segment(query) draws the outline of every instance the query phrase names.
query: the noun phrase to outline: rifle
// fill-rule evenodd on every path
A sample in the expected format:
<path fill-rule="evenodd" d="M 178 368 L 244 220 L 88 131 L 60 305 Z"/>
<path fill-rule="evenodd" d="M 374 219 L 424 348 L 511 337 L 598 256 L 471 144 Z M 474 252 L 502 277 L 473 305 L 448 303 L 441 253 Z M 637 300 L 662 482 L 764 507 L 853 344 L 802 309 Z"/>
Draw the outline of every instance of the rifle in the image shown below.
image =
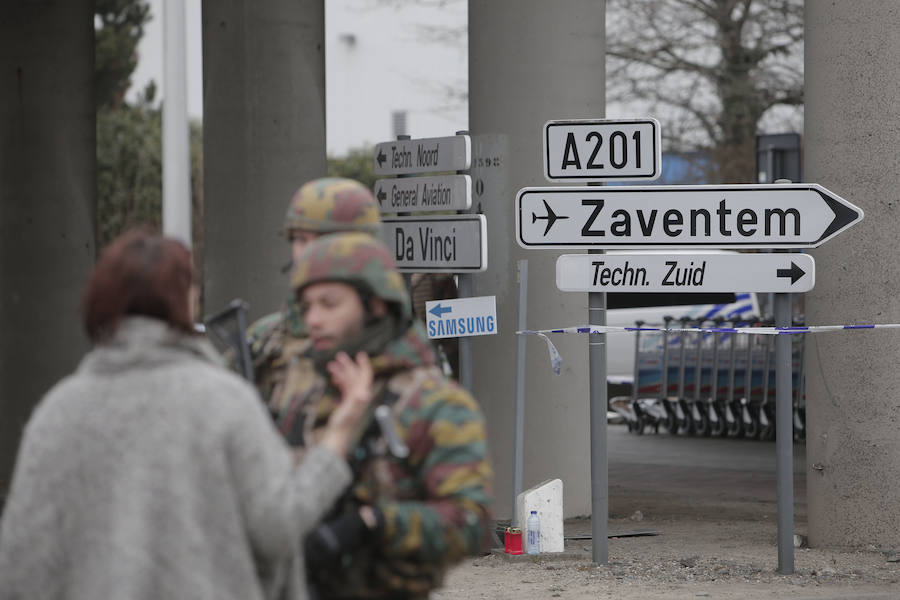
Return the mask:
<path fill-rule="evenodd" d="M 223 309 L 204 319 L 205 330 L 221 351 L 228 349 L 233 352 L 240 374 L 251 383 L 255 383 L 254 373 L 249 344 L 246 333 L 248 326 L 247 319 L 248 303 L 241 299 L 234 299 Z"/>

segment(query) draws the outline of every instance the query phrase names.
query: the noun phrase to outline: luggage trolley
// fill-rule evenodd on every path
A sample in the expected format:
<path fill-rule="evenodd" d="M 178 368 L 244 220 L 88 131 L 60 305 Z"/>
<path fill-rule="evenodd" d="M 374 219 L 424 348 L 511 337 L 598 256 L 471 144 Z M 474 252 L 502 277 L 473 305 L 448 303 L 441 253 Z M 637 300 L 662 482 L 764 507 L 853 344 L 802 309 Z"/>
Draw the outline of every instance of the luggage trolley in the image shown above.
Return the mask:
<path fill-rule="evenodd" d="M 610 408 L 624 417 L 630 431 L 641 435 L 649 427 L 658 434 L 660 426 L 673 435 L 715 436 L 769 440 L 774 439 L 774 386 L 775 376 L 774 353 L 775 336 L 722 331 L 708 332 L 684 332 L 670 331 L 674 318 L 666 316 L 662 331 L 645 331 L 643 321 L 636 321 L 633 381 L 631 394 L 610 399 Z M 801 337 L 792 346 L 792 393 L 794 438 L 799 440 L 803 438 L 805 410 L 803 356 L 805 339 Z M 678 319 L 681 328 L 713 326 L 718 329 L 771 326 L 770 322 L 752 318 L 748 321 L 718 318 L 692 321 L 687 318 Z"/>
<path fill-rule="evenodd" d="M 653 331 L 642 331 L 644 321 L 637 321 L 635 334 L 635 355 L 631 395 L 618 397 L 610 399 L 610 408 L 625 418 L 629 431 L 642 435 L 646 427 L 651 427 L 657 434 L 660 426 L 666 419 L 666 412 L 662 404 L 664 386 L 662 365 L 664 364 L 663 346 L 660 342 L 664 337 L 663 332 Z"/>

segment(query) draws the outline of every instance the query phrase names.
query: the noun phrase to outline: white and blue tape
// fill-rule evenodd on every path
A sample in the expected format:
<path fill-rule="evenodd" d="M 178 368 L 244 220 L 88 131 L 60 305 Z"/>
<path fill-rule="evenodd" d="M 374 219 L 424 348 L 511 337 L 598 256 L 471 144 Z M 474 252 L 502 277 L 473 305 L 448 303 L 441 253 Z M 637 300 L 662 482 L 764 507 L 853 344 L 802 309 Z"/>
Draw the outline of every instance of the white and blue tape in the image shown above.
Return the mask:
<path fill-rule="evenodd" d="M 817 326 L 765 327 L 740 326 L 734 327 L 672 327 L 650 326 L 633 327 L 621 326 L 599 326 L 593 325 L 541 330 L 524 330 L 516 331 L 517 335 L 537 335 L 546 341 L 553 371 L 558 376 L 561 372 L 562 358 L 558 351 L 549 338 L 547 334 L 564 333 L 588 334 L 605 333 L 642 332 L 658 332 L 681 333 L 685 332 L 777 335 L 790 334 L 788 335 L 819 333 L 854 330 L 899 329 L 900 324 L 888 324 L 831 325 Z"/>

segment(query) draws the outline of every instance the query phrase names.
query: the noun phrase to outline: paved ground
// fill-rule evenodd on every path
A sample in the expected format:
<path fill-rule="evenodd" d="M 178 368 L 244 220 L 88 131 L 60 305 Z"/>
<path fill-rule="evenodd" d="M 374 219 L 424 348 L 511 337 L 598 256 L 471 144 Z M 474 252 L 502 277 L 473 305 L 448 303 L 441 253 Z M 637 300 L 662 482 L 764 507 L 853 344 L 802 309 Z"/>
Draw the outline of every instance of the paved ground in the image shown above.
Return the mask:
<path fill-rule="evenodd" d="M 656 536 L 609 539 L 609 565 L 597 566 L 592 563 L 590 519 L 576 519 L 566 522 L 566 553 L 561 557 L 505 557 L 501 552 L 467 561 L 452 571 L 444 588 L 433 595 L 436 600 L 567 598 L 577 600 L 592 598 L 646 599 L 665 598 L 716 598 L 726 600 L 749 598 L 813 598 L 900 599 L 900 556 L 892 549 L 869 547 L 861 550 L 795 549 L 795 574 L 779 575 L 776 536 L 775 443 L 768 442 L 628 434 L 624 427 L 609 427 L 610 534 L 644 531 L 658 532 Z M 804 446 L 795 444 L 795 532 L 806 535 Z"/>
<path fill-rule="evenodd" d="M 742 507 L 746 517 L 753 518 L 759 514 L 775 518 L 776 488 L 776 466 L 775 443 L 750 440 L 672 436 L 667 434 L 630 435 L 624 426 L 610 426 L 608 432 L 610 517 L 627 517 L 637 510 L 647 513 L 660 512 L 669 517 L 681 514 L 690 517 L 703 517 L 707 507 L 712 511 L 732 510 Z M 805 535 L 806 501 L 806 465 L 804 444 L 794 444 L 794 493 L 797 524 Z"/>

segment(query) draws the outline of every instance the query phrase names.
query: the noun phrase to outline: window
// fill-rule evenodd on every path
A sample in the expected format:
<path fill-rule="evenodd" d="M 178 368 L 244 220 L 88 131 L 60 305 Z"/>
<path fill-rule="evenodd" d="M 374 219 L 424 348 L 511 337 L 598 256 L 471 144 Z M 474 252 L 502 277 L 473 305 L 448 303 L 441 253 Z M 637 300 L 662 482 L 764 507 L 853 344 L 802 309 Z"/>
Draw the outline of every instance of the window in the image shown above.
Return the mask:
<path fill-rule="evenodd" d="M 607 309 L 638 308 L 665 306 L 719 304 L 731 304 L 737 301 L 735 293 L 607 293 Z"/>

